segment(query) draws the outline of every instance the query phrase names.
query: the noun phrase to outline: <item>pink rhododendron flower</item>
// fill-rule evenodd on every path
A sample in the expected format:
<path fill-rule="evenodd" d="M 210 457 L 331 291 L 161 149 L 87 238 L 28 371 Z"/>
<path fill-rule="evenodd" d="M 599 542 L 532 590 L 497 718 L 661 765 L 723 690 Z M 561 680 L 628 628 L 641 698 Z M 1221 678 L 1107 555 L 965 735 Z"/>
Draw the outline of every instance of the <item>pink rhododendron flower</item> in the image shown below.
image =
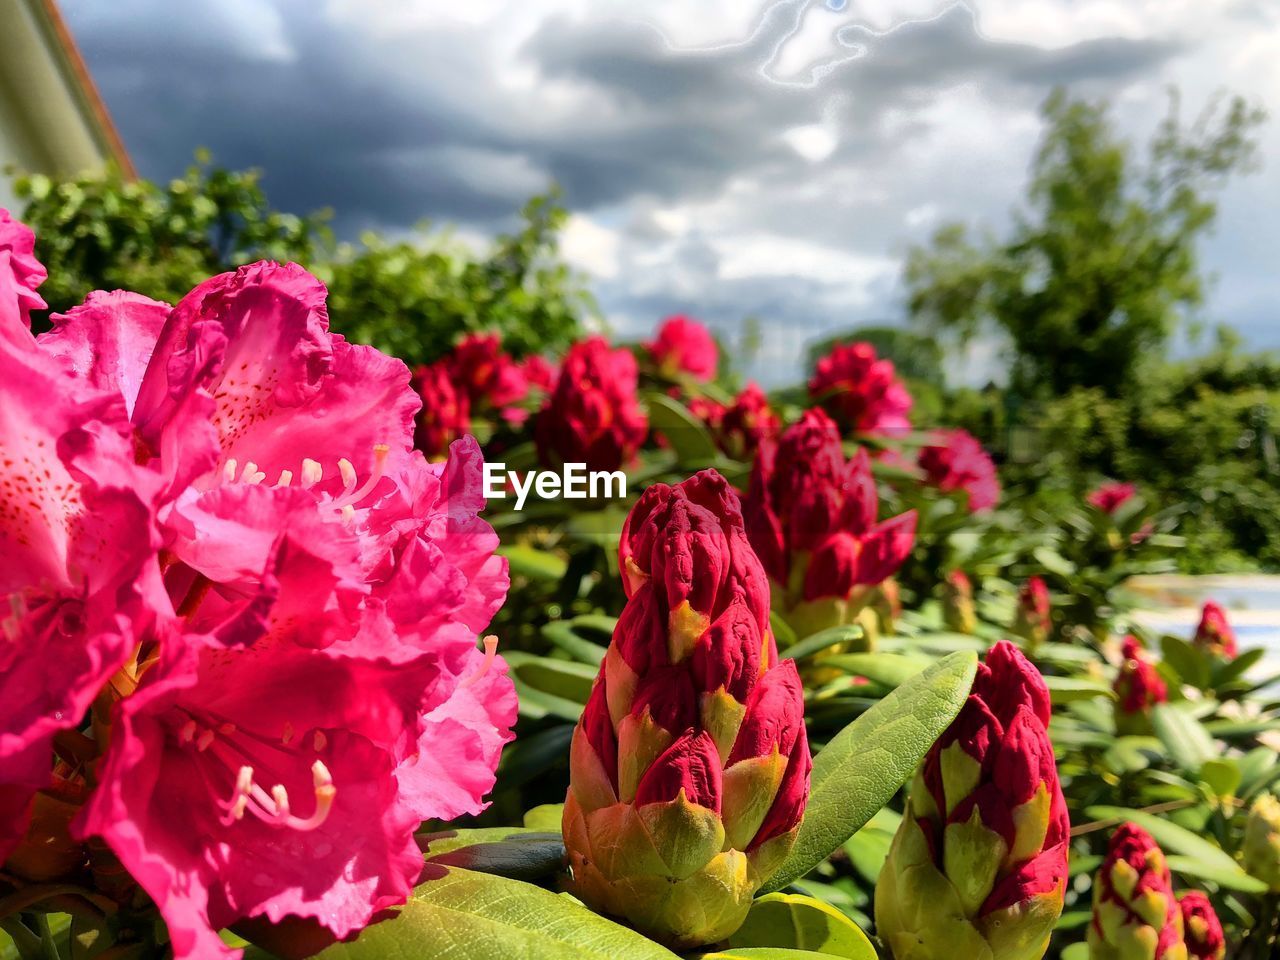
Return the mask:
<path fill-rule="evenodd" d="M 1048 640 L 1052 632 L 1051 609 L 1051 600 L 1048 588 L 1042 577 L 1034 575 L 1025 580 L 1017 594 L 1013 630 L 1026 641 L 1029 650 L 1033 650 Z"/>
<path fill-rule="evenodd" d="M 964 430 L 936 431 L 939 443 L 922 448 L 918 457 L 918 465 L 925 475 L 926 482 L 945 493 L 964 491 L 967 495 L 970 512 L 987 511 L 996 505 L 1000 497 L 1000 487 L 994 462 L 977 440 Z"/>
<path fill-rule="evenodd" d="M 698 380 L 712 380 L 716 377 L 718 362 L 718 348 L 708 329 L 700 323 L 686 316 L 677 315 L 668 318 L 662 322 L 653 341 L 645 344 L 657 368 L 666 376 L 685 373 Z"/>
<path fill-rule="evenodd" d="M 770 406 L 762 389 L 753 380 L 727 406 L 704 396 L 695 396 L 688 401 L 688 410 L 705 424 L 719 448 L 732 458 L 745 460 L 754 456 L 762 441 L 775 438 L 780 428 L 780 419 Z"/>
<path fill-rule="evenodd" d="M 1110 482 L 1101 485 L 1086 496 L 1086 501 L 1099 510 L 1108 514 L 1113 514 L 1136 494 L 1136 487 L 1133 483 Z"/>
<path fill-rule="evenodd" d="M 1195 645 L 1218 656 L 1228 659 L 1234 659 L 1238 652 L 1236 636 L 1226 616 L 1224 609 L 1214 601 L 1208 601 L 1203 605 L 1202 614 L 1194 638 Z"/>
<path fill-rule="evenodd" d="M 525 358 L 519 367 L 529 385 L 544 392 L 549 392 L 553 389 L 557 376 L 557 368 L 541 355 L 534 354 Z"/>
<path fill-rule="evenodd" d="M 49 779 L 48 739 L 59 726 L 76 726 L 103 682 L 128 658 L 112 687 L 109 749 L 75 831 L 102 836 L 164 914 L 178 958 L 222 955 L 218 927 L 242 918 L 312 917 L 342 937 L 406 896 L 421 867 L 412 833 L 419 821 L 480 811 L 515 716 L 515 694 L 502 662 L 474 642 L 507 593 L 506 561 L 493 555 L 498 539 L 482 518 L 480 451 L 472 438 L 454 445 L 447 463 L 431 465 L 410 444 L 418 402 L 403 363 L 329 333 L 322 285 L 298 266 L 261 263 L 205 281 L 174 309 L 130 294 L 96 294 L 22 351 L 0 340 L 0 364 L 26 365 L 0 376 L 0 390 L 19 391 L 0 411 L 0 436 L 23 458 L 0 469 L 0 537 L 13 539 L 8 632 L 23 640 L 23 654 L 0 678 L 0 809 L 20 812 L 22 795 Z M 165 540 L 163 580 L 155 561 L 160 536 Z"/>
<path fill-rule="evenodd" d="M 34 793 L 52 785 L 54 734 L 78 725 L 102 685 L 131 654 L 138 625 L 147 621 L 158 590 L 153 519 L 159 485 L 149 472 L 135 466 L 124 405 L 114 393 L 97 390 L 73 376 L 64 362 L 40 351 L 29 330 L 29 310 L 44 306 L 33 288 L 44 279 L 44 270 L 33 258 L 31 232 L 0 210 L 0 862 L 22 841 Z"/>
<path fill-rule="evenodd" d="M 45 269 L 34 256 L 35 236 L 26 225 L 13 219 L 8 210 L 0 207 L 0 339 L 7 339 L 24 348 L 30 337 L 30 314 L 32 310 L 44 309 L 47 305 L 35 290 L 47 277 Z"/>
<path fill-rule="evenodd" d="M 638 372 L 634 356 L 626 349 L 613 349 L 603 337 L 593 336 L 572 345 L 563 362 L 556 386 L 537 417 L 534 433 L 540 459 L 545 463 L 584 463 L 589 470 L 616 470 L 632 461 L 648 430 L 647 420 L 637 401 Z"/>
<path fill-rule="evenodd" d="M 419 366 L 413 374 L 413 387 L 421 399 L 422 405 L 415 418 L 415 445 L 431 460 L 437 460 L 443 456 L 453 441 L 465 435 L 470 428 L 470 402 L 468 396 L 454 384 L 451 373 L 446 363 L 438 362 L 434 364 Z"/>
<path fill-rule="evenodd" d="M 501 349 L 499 336 L 495 333 L 485 334 L 468 334 L 458 343 L 449 359 L 457 381 L 468 394 L 474 405 L 485 403 L 495 408 L 502 408 L 522 400 L 528 392 L 528 384 L 520 366 Z"/>
<path fill-rule="evenodd" d="M 777 443 L 765 443 L 757 454 L 744 509 L 751 541 L 774 587 L 774 611 L 787 619 L 801 636 L 828 626 L 851 622 L 869 597 L 869 589 L 897 571 L 914 545 L 916 514 L 912 511 L 878 522 L 878 494 L 865 449 L 846 462 L 835 423 L 820 409 L 813 409 L 785 431 Z"/>
<path fill-rule="evenodd" d="M 910 430 L 908 415 L 913 399 L 897 375 L 893 363 L 886 359 L 879 359 L 873 346 L 865 342 L 837 345 L 828 355 L 818 360 L 815 371 L 808 384 L 809 394 L 831 414 L 842 429 L 853 432 L 891 434 Z"/>

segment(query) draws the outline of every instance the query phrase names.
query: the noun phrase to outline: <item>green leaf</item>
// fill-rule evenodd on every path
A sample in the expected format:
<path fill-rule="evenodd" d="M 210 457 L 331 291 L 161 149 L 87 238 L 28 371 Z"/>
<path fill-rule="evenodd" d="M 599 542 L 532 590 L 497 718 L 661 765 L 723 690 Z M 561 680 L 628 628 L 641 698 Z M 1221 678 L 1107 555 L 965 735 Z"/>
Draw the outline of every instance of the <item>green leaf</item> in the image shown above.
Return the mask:
<path fill-rule="evenodd" d="M 560 833 L 510 829 L 500 830 L 485 829 L 451 831 L 435 842 L 429 837 L 419 839 L 427 841 L 426 862 L 447 867 L 455 867 L 522 880 L 539 880 L 561 871 L 565 861 L 565 849 Z"/>
<path fill-rule="evenodd" d="M 549 803 L 535 806 L 526 811 L 523 818 L 524 828 L 560 834 L 563 816 L 564 803 Z"/>
<path fill-rule="evenodd" d="M 868 653 L 839 654 L 825 658 L 820 662 L 823 667 L 833 667 L 852 675 L 861 675 L 874 682 L 893 689 L 923 671 L 933 662 L 932 658 L 876 652 Z"/>
<path fill-rule="evenodd" d="M 770 625 L 778 647 L 789 651 L 796 643 L 797 639 L 795 633 L 787 622 L 776 612 L 776 611 L 770 610 Z M 789 652 L 787 656 L 793 656 Z"/>
<path fill-rule="evenodd" d="M 553 621 L 544 625 L 539 632 L 544 638 L 577 661 L 597 667 L 604 659 L 606 648 L 580 635 L 575 629 L 575 621 Z"/>
<path fill-rule="evenodd" d="M 1242 877 L 1248 877 L 1227 852 L 1201 836 L 1176 824 L 1146 812 L 1119 807 L 1100 805 L 1086 808 L 1086 815 L 1094 820 L 1114 820 L 1118 822 L 1131 821 L 1148 831 L 1167 853 L 1182 854 L 1200 863 L 1206 868 L 1216 869 L 1226 874 L 1237 874 Z"/>
<path fill-rule="evenodd" d="M 757 899 L 752 905 L 744 924 L 728 941 L 730 947 L 778 947 L 814 951 L 821 954 L 858 960 L 875 960 L 876 952 L 862 930 L 841 912 L 817 899 L 797 894 L 773 893 Z"/>
<path fill-rule="evenodd" d="M 676 955 L 631 930 L 595 914 L 572 899 L 520 881 L 451 867 L 444 876 L 421 884 L 396 918 L 367 927 L 353 942 L 336 944 L 318 955 L 325 960 L 491 960 L 495 957 L 519 957 L 523 960 L 675 960 Z"/>
<path fill-rule="evenodd" d="M 1199 773 L 1200 780 L 1210 788 L 1216 796 L 1222 798 L 1233 797 L 1243 781 L 1243 773 L 1239 764 L 1234 759 L 1220 758 L 1207 760 L 1201 767 Z"/>
<path fill-rule="evenodd" d="M 520 651 L 513 651 L 504 655 L 515 679 L 537 690 L 584 705 L 588 699 L 598 668 L 584 663 L 540 657 Z"/>
<path fill-rule="evenodd" d="M 696 960 L 822 960 L 836 955 L 792 948 L 766 947 L 732 947 L 725 950 L 695 955 Z M 870 954 L 867 958 L 874 958 L 876 954 Z"/>
<path fill-rule="evenodd" d="M 1110 685 L 1104 682 L 1081 677 L 1066 677 L 1049 675 L 1043 678 L 1050 692 L 1052 703 L 1056 705 L 1101 697 L 1114 700 L 1115 694 Z"/>
<path fill-rule="evenodd" d="M 854 624 L 825 629 L 794 642 L 780 650 L 779 658 L 799 660 L 841 643 L 859 640 L 863 634 L 863 629 L 860 625 Z M 780 644 L 782 637 L 778 637 Z"/>
<path fill-rule="evenodd" d="M 897 688 L 836 735 L 814 760 L 809 801 L 794 848 L 762 892 L 776 891 L 809 871 L 843 843 L 889 801 L 922 760 L 932 744 L 957 715 L 972 688 L 977 662 L 975 654 L 961 652 L 948 656 Z"/>
<path fill-rule="evenodd" d="M 497 554 L 507 557 L 511 573 L 530 578 L 558 582 L 562 579 L 567 571 L 567 562 L 560 556 L 554 553 L 535 549 L 523 544 L 499 546 Z"/>
<path fill-rule="evenodd" d="M 1197 878 L 1213 882 L 1225 888 L 1241 892 L 1259 894 L 1267 892 L 1268 887 L 1265 883 L 1251 876 L 1238 867 L 1228 870 L 1218 863 L 1203 863 L 1196 856 L 1176 855 L 1169 855 L 1166 859 L 1171 870 L 1183 876 Z"/>
<path fill-rule="evenodd" d="M 668 439 L 680 465 L 700 468 L 719 458 L 718 448 L 702 422 L 677 400 L 662 393 L 650 393 L 645 397 L 651 431 L 662 434 Z"/>
<path fill-rule="evenodd" d="M 1207 656 L 1200 650 L 1180 638 L 1172 636 L 1163 636 L 1160 641 L 1164 661 L 1170 665 L 1184 682 L 1201 689 L 1205 689 L 1209 686 L 1211 664 Z"/>
<path fill-rule="evenodd" d="M 574 727 L 572 724 L 562 724 L 527 736 L 522 735 L 513 743 L 504 748 L 498 768 L 498 788 L 516 788 L 555 767 L 566 764 Z"/>
<path fill-rule="evenodd" d="M 1213 671 L 1212 682 L 1215 687 L 1223 685 L 1241 677 L 1252 667 L 1266 656 L 1266 648 L 1253 648 L 1243 652 L 1233 660 L 1221 664 Z"/>
<path fill-rule="evenodd" d="M 1175 704 L 1163 703 L 1154 706 L 1151 717 L 1153 731 L 1169 752 L 1174 761 L 1185 771 L 1197 771 L 1209 760 L 1218 755 L 1213 739 L 1200 722 Z"/>

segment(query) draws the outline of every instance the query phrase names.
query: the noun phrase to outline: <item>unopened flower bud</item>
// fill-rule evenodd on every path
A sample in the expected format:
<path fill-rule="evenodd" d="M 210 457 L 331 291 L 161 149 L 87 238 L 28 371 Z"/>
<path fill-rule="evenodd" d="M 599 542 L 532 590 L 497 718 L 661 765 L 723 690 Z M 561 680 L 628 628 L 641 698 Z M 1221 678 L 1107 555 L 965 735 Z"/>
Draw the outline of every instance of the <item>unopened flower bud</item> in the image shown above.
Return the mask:
<path fill-rule="evenodd" d="M 1164 854 L 1149 834 L 1134 823 L 1124 823 L 1112 836 L 1107 857 L 1094 879 L 1093 908 L 1088 934 L 1089 960 L 1187 960 L 1188 955 L 1183 933 L 1183 916 L 1172 890 L 1171 877 Z"/>
<path fill-rule="evenodd" d="M 869 599 L 873 588 L 898 570 L 914 546 L 916 514 L 912 511 L 878 522 L 879 496 L 865 449 L 846 461 L 835 425 L 823 411 L 808 410 L 776 443 L 763 444 L 757 454 L 746 501 L 751 542 L 770 578 L 774 610 L 802 637 L 830 627 L 853 623 Z"/>
<path fill-rule="evenodd" d="M 740 926 L 756 890 L 773 874 L 793 844 L 807 800 L 811 762 L 803 718 L 803 691 L 793 661 L 779 662 L 768 622 L 768 592 L 764 573 L 746 538 L 736 494 L 715 471 L 705 471 L 676 486 L 654 485 L 640 498 L 624 525 L 619 555 L 628 599 L 572 742 L 570 761 L 571 781 L 564 812 L 564 835 L 573 874 L 572 891 L 593 908 L 625 918 L 644 933 L 675 947 L 693 947 L 725 938 Z"/>
<path fill-rule="evenodd" d="M 1027 579 L 1020 588 L 1017 596 L 1013 632 L 1023 639 L 1029 652 L 1033 652 L 1049 639 L 1052 630 L 1050 594 L 1044 580 L 1038 576 L 1032 576 Z"/>
<path fill-rule="evenodd" d="M 1252 805 L 1246 823 L 1243 852 L 1245 869 L 1252 875 L 1266 883 L 1272 893 L 1280 893 L 1280 801 L 1272 794 L 1262 794 Z"/>
<path fill-rule="evenodd" d="M 1217 657 L 1225 659 L 1234 659 L 1237 654 L 1237 639 L 1222 607 L 1214 601 L 1208 601 L 1203 605 L 1202 614 L 1194 638 L 1195 645 Z"/>
<path fill-rule="evenodd" d="M 1049 694 L 1039 673 L 1013 645 L 1003 641 L 992 648 L 979 672 L 967 704 L 931 749 L 913 785 L 907 809 L 877 883 L 875 903 L 876 923 L 880 936 L 897 960 L 948 960 L 955 957 L 989 957 L 995 960 L 1029 960 L 1042 956 L 1062 909 L 1066 883 L 1069 820 L 1046 727 L 1049 716 Z"/>
<path fill-rule="evenodd" d="M 949 629 L 957 633 L 971 634 L 975 631 L 977 623 L 972 582 L 963 571 L 953 570 L 946 574 L 942 587 L 942 610 L 944 622 Z"/>
<path fill-rule="evenodd" d="M 1125 637 L 1122 644 L 1122 663 L 1114 683 L 1114 689 L 1117 699 L 1116 711 L 1117 727 L 1120 732 L 1137 734 L 1150 731 L 1150 711 L 1156 704 L 1168 701 L 1167 686 L 1140 643 L 1131 635 Z"/>
<path fill-rule="evenodd" d="M 1225 935 L 1218 917 L 1207 895 L 1200 891 L 1188 891 L 1179 898 L 1179 907 L 1183 918 L 1184 936 L 1189 960 L 1224 960 L 1226 949 Z"/>

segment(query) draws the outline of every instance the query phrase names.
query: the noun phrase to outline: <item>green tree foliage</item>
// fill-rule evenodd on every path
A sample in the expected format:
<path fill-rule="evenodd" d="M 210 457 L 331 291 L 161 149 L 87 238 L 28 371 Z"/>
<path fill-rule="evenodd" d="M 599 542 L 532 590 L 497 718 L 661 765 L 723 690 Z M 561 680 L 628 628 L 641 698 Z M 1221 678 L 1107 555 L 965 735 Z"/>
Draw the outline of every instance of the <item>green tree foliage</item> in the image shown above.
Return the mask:
<path fill-rule="evenodd" d="M 116 168 L 57 181 L 41 174 L 17 178 L 16 194 L 28 202 L 22 217 L 37 234 L 37 254 L 50 273 L 40 292 L 55 313 L 78 305 L 94 289 L 128 289 L 166 302 L 175 302 L 203 278 L 261 259 L 315 262 L 327 239 L 323 215 L 300 217 L 271 210 L 254 171 L 231 171 L 212 167 L 203 152 L 183 176 L 163 186 L 143 179 L 127 180 Z"/>
<path fill-rule="evenodd" d="M 230 171 L 212 166 L 205 153 L 182 176 L 165 185 L 123 178 L 118 169 L 56 181 L 40 174 L 18 178 L 17 194 L 28 203 L 21 217 L 37 232 L 37 254 L 50 273 L 41 291 L 55 313 L 72 308 L 94 289 L 129 289 L 173 304 L 206 277 L 261 259 L 300 262 L 330 286 L 329 311 L 335 329 L 358 341 L 371 343 L 414 364 L 438 358 L 466 331 L 497 330 L 508 349 L 517 354 L 562 348 L 580 332 L 582 318 L 596 309 L 580 280 L 559 257 L 558 234 L 568 215 L 554 192 L 531 199 L 522 210 L 518 228 L 479 254 L 450 241 L 446 231 L 422 232 L 411 241 L 392 242 L 367 233 L 358 245 L 334 245 L 325 213 L 297 216 L 272 210 L 255 171 Z"/>
<path fill-rule="evenodd" d="M 1176 95 L 1141 161 L 1111 127 L 1106 104 L 1077 101 L 1058 91 L 1043 105 L 1046 133 L 1034 161 L 1025 210 L 1017 215 L 1009 237 L 974 239 L 962 224 L 944 225 L 929 246 L 911 250 L 906 270 L 910 313 L 933 331 L 950 331 L 965 340 L 981 332 L 1002 334 L 1012 348 L 1011 384 L 1021 395 L 1062 394 L 1076 387 L 1096 387 L 1111 397 L 1133 388 L 1146 364 L 1159 359 L 1179 317 L 1202 300 L 1203 286 L 1194 244 L 1214 220 L 1215 204 L 1208 196 L 1230 173 L 1251 167 L 1254 151 L 1253 131 L 1264 115 L 1237 96 L 1224 105 L 1216 102 L 1188 126 L 1181 122 Z"/>
<path fill-rule="evenodd" d="M 413 242 L 387 242 L 374 235 L 363 236 L 361 247 L 340 247 L 335 259 L 318 272 L 330 286 L 330 315 L 343 321 L 340 329 L 355 339 L 372 344 L 411 363 L 427 362 L 445 353 L 463 331 L 497 330 L 502 334 L 504 347 L 517 356 L 566 347 L 581 331 L 581 318 L 596 311 L 594 301 L 580 280 L 558 256 L 558 234 L 568 214 L 554 193 L 532 198 L 522 210 L 519 230 L 497 238 L 485 256 L 478 258 L 443 236 L 422 235 Z"/>

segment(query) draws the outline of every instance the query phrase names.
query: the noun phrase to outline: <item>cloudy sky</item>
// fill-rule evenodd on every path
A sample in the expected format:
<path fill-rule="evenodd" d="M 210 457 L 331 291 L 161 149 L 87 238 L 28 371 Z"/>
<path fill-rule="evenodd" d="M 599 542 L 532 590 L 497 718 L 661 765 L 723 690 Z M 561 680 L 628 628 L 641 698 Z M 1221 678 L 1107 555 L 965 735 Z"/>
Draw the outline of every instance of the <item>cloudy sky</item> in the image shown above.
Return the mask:
<path fill-rule="evenodd" d="M 1204 245 L 1205 262 L 1218 278 L 1203 318 L 1230 321 L 1256 346 L 1280 348 L 1280 3 L 1268 0 L 712 0 L 193 0 L 62 0 L 66 14 L 142 174 L 163 179 L 180 171 L 202 144 L 226 165 L 262 167 L 273 203 L 296 212 L 329 205 L 344 236 L 367 227 L 403 233 L 423 218 L 458 223 L 462 237 L 481 238 L 507 226 L 523 198 L 557 180 L 575 212 L 565 239 L 567 255 L 590 274 L 609 321 L 623 334 L 643 333 L 665 312 L 692 312 L 733 341 L 747 315 L 763 321 L 766 343 L 753 371 L 774 382 L 795 371 L 804 341 L 843 326 L 902 319 L 900 267 L 904 250 L 954 218 L 1002 228 L 1020 196 L 1040 126 L 1037 107 L 1055 85 L 1113 100 L 1120 129 L 1143 139 L 1164 111 L 1168 84 L 1179 85 L 1190 113 L 1221 89 L 1247 94 L 1274 114 L 1263 134 L 1264 169 L 1225 191 L 1216 235 Z"/>

